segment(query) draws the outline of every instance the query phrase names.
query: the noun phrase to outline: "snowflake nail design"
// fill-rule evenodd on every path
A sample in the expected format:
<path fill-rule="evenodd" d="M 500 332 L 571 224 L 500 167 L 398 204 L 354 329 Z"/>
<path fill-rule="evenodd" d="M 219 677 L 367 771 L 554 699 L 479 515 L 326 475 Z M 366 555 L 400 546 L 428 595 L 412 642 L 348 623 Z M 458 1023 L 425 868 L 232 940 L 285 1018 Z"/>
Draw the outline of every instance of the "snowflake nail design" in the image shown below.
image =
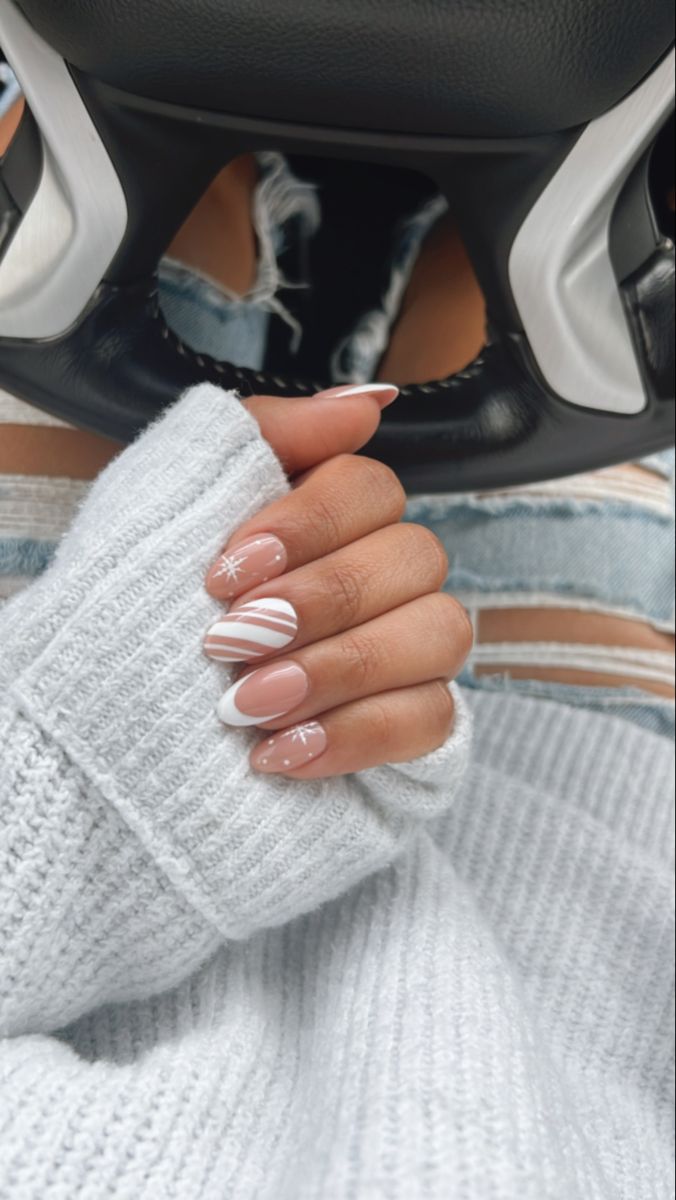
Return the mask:
<path fill-rule="evenodd" d="M 243 572 L 243 567 L 246 562 L 246 556 L 227 555 L 222 557 L 214 573 L 214 579 L 218 579 L 224 576 L 228 580 L 236 583 Z"/>
<path fill-rule="evenodd" d="M 289 731 L 292 743 L 300 742 L 303 746 L 307 745 L 321 728 L 317 722 L 311 722 L 297 727 Z"/>
<path fill-rule="evenodd" d="M 307 722 L 284 731 L 268 739 L 253 752 L 252 763 L 254 768 L 265 773 L 277 773 L 297 769 L 320 757 L 327 750 L 328 740 L 326 732 L 320 722 Z"/>
<path fill-rule="evenodd" d="M 282 543 L 276 536 L 268 534 L 260 534 L 223 555 L 212 568 L 207 577 L 207 589 L 216 599 L 229 600 L 264 582 L 282 575 L 286 569 L 288 561 L 286 551 Z"/>

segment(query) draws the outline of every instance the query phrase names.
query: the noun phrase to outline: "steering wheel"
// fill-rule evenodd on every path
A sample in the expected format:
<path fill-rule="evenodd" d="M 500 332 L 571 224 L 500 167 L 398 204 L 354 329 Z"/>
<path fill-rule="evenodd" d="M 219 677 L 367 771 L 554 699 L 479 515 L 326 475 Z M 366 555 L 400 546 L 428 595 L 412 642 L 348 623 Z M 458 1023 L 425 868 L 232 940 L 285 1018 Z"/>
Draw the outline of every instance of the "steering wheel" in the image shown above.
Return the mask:
<path fill-rule="evenodd" d="M 452 491 L 508 486 L 596 468 L 660 450 L 674 441 L 674 243 L 661 223 L 650 182 L 654 158 L 674 106 L 673 5 L 663 0 L 558 0 L 556 21 L 549 0 L 527 0 L 517 7 L 492 0 L 390 0 L 385 15 L 381 0 L 302 3 L 297 0 L 151 0 L 132 6 L 115 0 L 0 0 L 0 44 L 19 80 L 27 102 L 21 125 L 0 168 L 0 386 L 84 428 L 128 441 L 190 385 L 206 379 L 246 393 L 304 394 L 330 384 L 327 379 L 298 379 L 248 370 L 195 353 L 171 332 L 159 311 L 157 265 L 174 235 L 220 168 L 242 152 L 264 149 L 407 168 L 425 175 L 449 199 L 487 300 L 491 336 L 481 356 L 455 376 L 405 388 L 367 451 L 394 466 L 411 492 Z"/>

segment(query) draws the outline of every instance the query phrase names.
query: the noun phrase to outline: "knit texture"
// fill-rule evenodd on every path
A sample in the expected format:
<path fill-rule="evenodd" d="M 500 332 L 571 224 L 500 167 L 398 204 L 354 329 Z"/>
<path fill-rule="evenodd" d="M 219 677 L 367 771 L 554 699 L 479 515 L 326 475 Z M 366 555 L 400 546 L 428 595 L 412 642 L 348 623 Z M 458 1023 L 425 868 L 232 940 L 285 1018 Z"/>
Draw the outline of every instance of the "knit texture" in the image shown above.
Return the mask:
<path fill-rule="evenodd" d="M 201 655 L 202 636 L 220 608 L 202 589 L 205 570 L 234 527 L 287 488 L 281 468 L 235 397 L 202 387 L 189 394 L 106 470 L 91 490 L 48 573 L 0 613 L 0 907 L 0 1196 L 9 1200 L 382 1200 L 665 1200 L 673 1195 L 670 1144 L 672 1077 L 671 885 L 672 755 L 668 741 L 613 718 L 519 697 L 455 692 L 457 724 L 447 745 L 425 759 L 337 780 L 303 784 L 252 774 L 247 761 L 254 734 L 223 729 L 214 712 L 228 673 Z"/>

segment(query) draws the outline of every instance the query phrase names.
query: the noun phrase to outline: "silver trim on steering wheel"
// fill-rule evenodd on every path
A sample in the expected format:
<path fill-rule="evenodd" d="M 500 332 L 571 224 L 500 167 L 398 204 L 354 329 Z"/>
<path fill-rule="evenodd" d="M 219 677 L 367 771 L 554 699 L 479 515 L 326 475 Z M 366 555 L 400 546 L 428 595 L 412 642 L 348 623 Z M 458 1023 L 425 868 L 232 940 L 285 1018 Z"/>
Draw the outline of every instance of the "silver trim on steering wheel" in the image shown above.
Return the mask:
<path fill-rule="evenodd" d="M 613 210 L 623 185 L 674 105 L 674 54 L 673 50 L 627 98 L 587 127 L 527 217 L 513 244 L 508 267 L 512 290 L 531 349 L 547 382 L 560 397 L 579 406 L 629 415 L 642 411 L 646 404 L 644 388 L 610 255 L 609 235 Z"/>
<path fill-rule="evenodd" d="M 0 264 L 0 337 L 28 339 L 52 338 L 65 332 L 81 315 L 119 248 L 127 226 L 127 204 L 118 176 L 62 59 L 40 38 L 10 0 L 0 0 L 0 45 L 20 84 L 43 139 L 43 169 L 37 191 Z"/>

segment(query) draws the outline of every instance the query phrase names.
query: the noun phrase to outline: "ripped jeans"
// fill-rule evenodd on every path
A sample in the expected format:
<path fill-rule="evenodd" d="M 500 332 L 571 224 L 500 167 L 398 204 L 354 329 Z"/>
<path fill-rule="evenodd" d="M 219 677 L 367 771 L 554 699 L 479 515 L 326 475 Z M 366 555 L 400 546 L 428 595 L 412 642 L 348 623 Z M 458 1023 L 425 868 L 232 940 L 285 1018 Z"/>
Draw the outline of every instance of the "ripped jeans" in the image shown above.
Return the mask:
<path fill-rule="evenodd" d="M 644 622 L 663 632 L 674 632 L 673 505 L 674 454 L 666 452 L 643 462 L 643 472 L 616 467 L 588 475 L 486 494 L 417 496 L 410 499 L 407 518 L 430 527 L 445 544 L 451 564 L 446 586 L 468 607 L 476 624 L 483 612 L 505 609 L 560 609 L 602 613 Z M 260 156 L 261 177 L 253 212 L 259 248 L 258 280 L 246 297 L 227 296 L 219 286 L 172 261 L 162 263 L 161 294 L 165 315 L 178 334 L 197 350 L 260 370 L 272 322 L 284 322 L 290 339 L 298 345 L 303 333 L 280 300 L 279 291 L 288 285 L 276 263 L 289 237 L 311 239 L 321 222 L 320 201 L 313 188 L 297 179 L 279 154 Z M 628 684 L 605 687 L 513 678 L 506 668 L 530 664 L 672 683 L 674 659 L 666 652 L 534 640 L 505 643 L 479 641 L 460 681 L 468 687 L 494 691 L 509 690 L 611 713 L 663 734 L 674 735 L 674 702 Z M 336 345 L 331 361 L 334 382 L 360 382 L 374 377 L 423 239 L 446 205 L 439 199 L 427 200 L 401 225 L 380 304 L 358 315 L 352 334 Z M 487 662 L 495 667 L 488 675 L 480 669 Z"/>
<path fill-rule="evenodd" d="M 673 454 L 664 454 L 644 461 L 641 476 L 624 468 L 612 468 L 583 476 L 484 495 L 414 497 L 409 504 L 408 517 L 431 527 L 446 545 L 452 562 L 446 586 L 468 607 L 476 626 L 481 612 L 503 609 L 561 609 L 600 613 L 644 622 L 663 632 L 673 633 Z M 673 682 L 673 656 L 666 652 L 526 640 L 515 643 L 478 642 L 460 681 L 466 685 L 493 691 L 510 690 L 615 714 L 658 732 L 674 736 L 674 702 L 630 686 L 595 687 L 516 678 L 503 674 L 477 675 L 481 663 L 567 668 L 669 683 Z"/>

